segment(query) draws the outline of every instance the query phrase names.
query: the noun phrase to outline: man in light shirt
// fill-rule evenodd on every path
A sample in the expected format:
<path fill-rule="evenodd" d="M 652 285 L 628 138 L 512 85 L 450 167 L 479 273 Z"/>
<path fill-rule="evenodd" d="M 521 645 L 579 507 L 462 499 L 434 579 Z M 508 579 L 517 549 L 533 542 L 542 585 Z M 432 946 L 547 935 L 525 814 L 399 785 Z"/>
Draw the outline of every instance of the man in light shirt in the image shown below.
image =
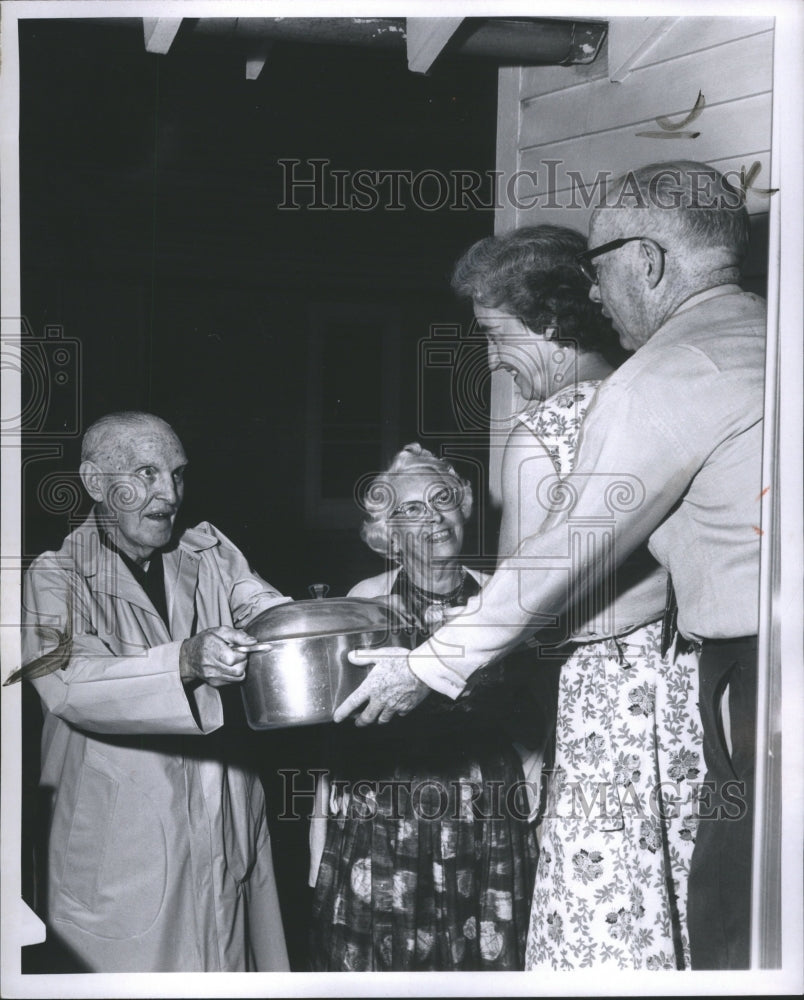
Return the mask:
<path fill-rule="evenodd" d="M 693 968 L 740 968 L 749 966 L 751 857 L 755 739 L 762 428 L 765 336 L 764 300 L 739 289 L 740 266 L 748 245 L 748 216 L 741 196 L 714 169 L 702 163 L 679 161 L 646 166 L 621 178 L 591 218 L 589 247 L 578 262 L 592 282 L 590 292 L 634 355 L 602 384 L 586 418 L 572 480 L 573 503 L 552 515 L 538 534 L 525 539 L 467 608 L 410 654 L 371 655 L 378 662 L 362 686 L 336 711 L 337 722 L 368 701 L 357 723 L 385 722 L 412 709 L 432 688 L 457 699 L 472 674 L 580 599 L 589 587 L 601 583 L 644 540 L 671 576 L 677 598 L 679 635 L 700 646 L 700 701 L 707 769 L 689 885 L 689 926 Z M 567 553 L 574 524 L 610 523 L 614 545 L 584 550 L 568 568 Z"/>

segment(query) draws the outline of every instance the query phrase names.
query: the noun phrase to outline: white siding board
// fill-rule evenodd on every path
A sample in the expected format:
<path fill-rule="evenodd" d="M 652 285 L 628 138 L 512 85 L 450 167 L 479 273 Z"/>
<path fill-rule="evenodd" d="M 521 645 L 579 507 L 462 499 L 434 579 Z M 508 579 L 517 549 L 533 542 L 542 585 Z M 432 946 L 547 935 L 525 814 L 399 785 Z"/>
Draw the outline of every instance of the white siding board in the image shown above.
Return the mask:
<path fill-rule="evenodd" d="M 586 238 L 592 209 L 580 208 L 576 209 L 566 208 L 553 208 L 536 205 L 532 209 L 519 211 L 518 226 L 551 224 L 570 228 L 577 231 Z"/>
<path fill-rule="evenodd" d="M 765 214 L 769 211 L 769 195 L 764 192 L 770 188 L 770 151 L 764 150 L 737 157 L 731 157 L 718 160 L 713 158 L 705 161 L 727 176 L 736 188 L 740 186 L 740 172 L 743 167 L 747 175 L 755 163 L 759 163 L 759 168 L 746 192 L 746 206 L 750 215 Z M 573 199 L 573 187 L 559 187 L 552 193 L 553 197 L 548 198 L 546 191 L 541 198 L 543 208 L 547 202 L 555 200 L 560 206 L 576 211 L 583 210 L 584 200 L 580 191 L 576 191 Z M 585 183 L 590 182 L 593 175 L 587 177 L 582 170 L 582 176 Z M 516 221 L 509 221 L 505 228 L 514 228 Z M 637 167 L 651 161 L 645 160 L 631 165 Z M 597 192 L 593 198 L 597 200 Z"/>
<path fill-rule="evenodd" d="M 684 54 L 704 51 L 718 45 L 763 32 L 772 31 L 774 27 L 774 18 L 745 18 L 726 16 L 722 17 L 683 17 L 678 19 L 667 34 L 655 48 L 646 54 L 644 59 L 639 63 L 641 68 L 660 62 L 673 61 Z"/>
<path fill-rule="evenodd" d="M 540 95 L 559 91 L 563 92 L 572 87 L 582 87 L 591 81 L 608 75 L 608 65 L 604 46 L 594 63 L 571 66 L 541 66 L 523 67 L 520 95 L 521 100 L 528 100 Z"/>
<path fill-rule="evenodd" d="M 615 19 L 610 22 L 608 38 L 609 77 L 612 81 L 621 82 L 629 76 L 635 66 L 641 65 L 656 48 L 678 18 L 672 17 L 644 17 L 640 18 Z"/>
<path fill-rule="evenodd" d="M 588 185 L 600 169 L 617 172 L 650 162 L 679 158 L 708 161 L 722 158 L 726 151 L 733 157 L 746 157 L 769 147 L 771 94 L 764 94 L 708 108 L 708 118 L 700 118 L 701 135 L 695 139 L 642 138 L 636 135 L 636 131 L 653 130 L 649 121 L 635 122 L 624 127 L 579 137 L 562 142 L 553 142 L 523 149 L 520 155 L 520 170 L 537 172 L 534 182 L 520 188 L 523 193 L 530 189 L 534 194 L 547 194 L 550 173 L 543 163 L 547 160 L 560 161 L 553 171 L 555 191 L 572 185 L 566 170 L 580 171 L 584 180 Z"/>
<path fill-rule="evenodd" d="M 517 171 L 519 163 L 519 129 L 521 121 L 518 99 L 521 87 L 522 70 L 519 66 L 500 69 L 498 76 L 496 169 L 503 172 L 504 177 L 510 177 Z M 503 197 L 501 206 L 495 211 L 495 231 L 499 232 L 516 227 L 516 211 L 514 205 Z"/>
<path fill-rule="evenodd" d="M 702 113 L 684 129 L 699 131 L 706 126 L 709 108 L 731 100 L 771 92 L 773 34 L 763 33 L 713 49 L 703 61 L 698 53 L 680 57 L 671 67 L 661 64 L 635 70 L 622 84 L 611 83 L 607 78 L 591 81 L 583 87 L 530 99 L 523 104 L 520 145 L 525 148 L 639 122 L 652 129 L 660 130 L 654 120 L 657 115 L 667 115 L 677 121 L 683 120 L 694 106 L 699 92 L 703 93 L 706 104 Z M 679 140 L 660 140 L 679 145 Z"/>

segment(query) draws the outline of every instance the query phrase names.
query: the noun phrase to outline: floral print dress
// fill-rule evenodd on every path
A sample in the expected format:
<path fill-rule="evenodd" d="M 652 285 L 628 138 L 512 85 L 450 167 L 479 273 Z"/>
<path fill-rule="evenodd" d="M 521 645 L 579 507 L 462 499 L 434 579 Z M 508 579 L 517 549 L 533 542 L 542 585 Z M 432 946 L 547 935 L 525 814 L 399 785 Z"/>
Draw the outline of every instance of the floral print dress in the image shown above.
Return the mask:
<path fill-rule="evenodd" d="M 577 645 L 560 670 L 554 763 L 545 802 L 526 956 L 527 969 L 569 970 L 607 965 L 620 969 L 689 969 L 689 946 L 686 925 L 686 887 L 695 834 L 694 807 L 698 779 L 702 777 L 702 737 L 697 706 L 697 653 L 660 657 L 661 622 L 653 623 L 618 638 Z M 571 471 L 582 420 L 597 388 L 596 382 L 581 382 L 518 417 L 543 442 L 560 476 Z"/>

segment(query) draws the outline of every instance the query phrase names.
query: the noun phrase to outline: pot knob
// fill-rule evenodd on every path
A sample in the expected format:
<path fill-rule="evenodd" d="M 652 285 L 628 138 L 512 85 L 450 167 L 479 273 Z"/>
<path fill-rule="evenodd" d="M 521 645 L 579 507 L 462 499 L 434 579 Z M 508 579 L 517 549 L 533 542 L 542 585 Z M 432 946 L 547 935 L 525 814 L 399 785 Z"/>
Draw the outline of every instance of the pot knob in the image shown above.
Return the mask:
<path fill-rule="evenodd" d="M 313 583 L 308 586 L 308 591 L 313 598 L 318 599 L 322 599 L 326 597 L 330 589 L 329 585 L 325 583 Z"/>

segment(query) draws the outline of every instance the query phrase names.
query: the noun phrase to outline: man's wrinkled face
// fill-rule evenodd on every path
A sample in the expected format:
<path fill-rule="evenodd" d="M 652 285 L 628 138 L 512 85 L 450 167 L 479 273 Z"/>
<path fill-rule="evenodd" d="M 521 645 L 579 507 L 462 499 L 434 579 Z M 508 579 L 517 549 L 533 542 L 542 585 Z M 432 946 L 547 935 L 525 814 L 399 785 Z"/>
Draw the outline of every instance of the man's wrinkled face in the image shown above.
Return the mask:
<path fill-rule="evenodd" d="M 183 499 L 184 487 L 183 477 L 187 461 L 182 445 L 172 430 L 163 424 L 154 422 L 135 429 L 127 428 L 111 432 L 103 457 L 98 463 L 102 474 L 100 480 L 103 497 L 98 503 L 99 512 L 121 550 L 137 561 L 145 560 L 157 549 L 164 547 L 170 541 L 176 516 Z"/>
<path fill-rule="evenodd" d="M 640 243 L 635 241 L 594 258 L 594 264 L 599 283 L 591 285 L 589 293 L 590 300 L 601 304 L 603 314 L 608 318 L 619 335 L 620 343 L 625 349 L 633 351 L 641 346 L 649 339 L 650 331 L 646 323 L 644 305 L 642 298 L 645 292 L 639 281 L 639 266 Z M 610 213 L 600 212 L 592 218 L 588 243 L 591 249 L 623 236 L 639 235 L 636 231 L 621 232 L 607 217 Z"/>

